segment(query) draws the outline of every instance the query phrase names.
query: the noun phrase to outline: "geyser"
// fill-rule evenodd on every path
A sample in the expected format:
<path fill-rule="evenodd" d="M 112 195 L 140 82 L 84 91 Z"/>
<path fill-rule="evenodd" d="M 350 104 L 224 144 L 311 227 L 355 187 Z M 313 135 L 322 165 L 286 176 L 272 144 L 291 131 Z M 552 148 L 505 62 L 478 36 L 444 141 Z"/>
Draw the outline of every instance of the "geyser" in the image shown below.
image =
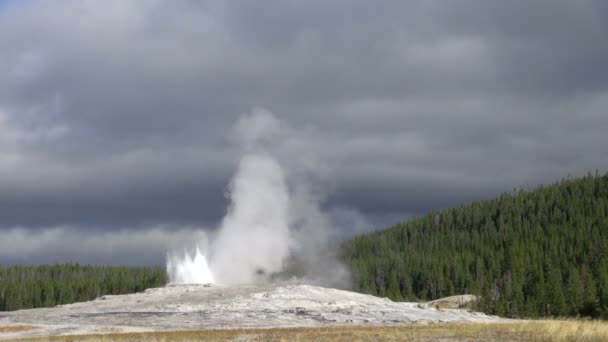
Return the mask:
<path fill-rule="evenodd" d="M 293 264 L 295 258 L 307 265 L 307 271 L 317 271 L 316 278 L 344 277 L 347 273 L 340 263 L 335 260 L 321 260 L 322 250 L 327 244 L 330 221 L 321 212 L 317 198 L 308 195 L 308 191 L 301 191 L 307 186 L 295 183 L 292 189 L 288 186 L 286 170 L 264 145 L 279 135 L 283 129 L 279 121 L 269 111 L 255 110 L 251 114 L 242 116 L 236 123 L 233 132 L 245 152 L 242 156 L 235 174 L 228 187 L 229 205 L 225 216 L 216 230 L 209 234 L 209 246 L 203 250 L 208 259 L 197 250 L 193 255 L 186 253 L 182 256 L 168 255 L 167 269 L 171 283 L 204 283 L 215 282 L 221 284 L 256 283 L 282 271 L 288 263 Z M 338 285 L 333 278 L 330 285 Z M 274 141 L 275 146 L 283 143 Z"/>
<path fill-rule="evenodd" d="M 219 282 L 224 283 L 241 283 L 254 282 L 260 275 L 260 270 L 267 274 L 281 271 L 284 261 L 288 257 L 292 244 L 289 227 L 289 218 L 290 198 L 282 169 L 277 162 L 267 155 L 252 154 L 244 156 L 230 187 L 231 204 L 217 234 L 212 243 L 212 252 L 211 267 Z"/>
<path fill-rule="evenodd" d="M 282 169 L 277 162 L 267 155 L 249 154 L 243 157 L 239 164 L 238 170 L 229 186 L 230 204 L 227 212 L 211 244 L 210 251 L 210 269 L 205 258 L 197 248 L 194 257 L 185 252 L 183 257 L 168 256 L 167 269 L 171 283 L 206 283 L 216 281 L 223 284 L 248 283 L 255 282 L 262 273 L 269 274 L 281 271 L 284 262 L 289 255 L 292 244 L 289 227 L 289 208 L 290 199 Z"/>
<path fill-rule="evenodd" d="M 181 258 L 174 255 L 169 255 L 167 262 L 167 271 L 170 276 L 171 283 L 182 284 L 199 284 L 214 283 L 214 278 L 209 267 L 205 256 L 202 254 L 197 245 L 193 257 L 186 250 Z"/>

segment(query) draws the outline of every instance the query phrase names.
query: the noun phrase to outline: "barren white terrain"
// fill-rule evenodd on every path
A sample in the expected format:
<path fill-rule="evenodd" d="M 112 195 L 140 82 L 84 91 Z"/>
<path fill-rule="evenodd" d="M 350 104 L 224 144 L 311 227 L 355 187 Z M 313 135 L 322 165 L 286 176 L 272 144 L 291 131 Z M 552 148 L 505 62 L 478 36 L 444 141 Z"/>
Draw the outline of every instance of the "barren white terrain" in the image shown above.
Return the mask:
<path fill-rule="evenodd" d="M 397 302 L 382 298 L 340 290 L 306 285 L 268 285 L 217 286 L 213 285 L 178 285 L 149 289 L 141 293 L 101 297 L 92 301 L 48 308 L 24 310 L 0 313 L 0 326 L 21 324 L 36 327 L 34 329 L 17 332 L 0 334 L 0 339 L 24 337 L 97 333 L 250 328 L 307 327 L 341 325 L 386 325 L 443 322 L 506 322 L 510 320 L 460 309 L 437 309 L 426 304 Z"/>

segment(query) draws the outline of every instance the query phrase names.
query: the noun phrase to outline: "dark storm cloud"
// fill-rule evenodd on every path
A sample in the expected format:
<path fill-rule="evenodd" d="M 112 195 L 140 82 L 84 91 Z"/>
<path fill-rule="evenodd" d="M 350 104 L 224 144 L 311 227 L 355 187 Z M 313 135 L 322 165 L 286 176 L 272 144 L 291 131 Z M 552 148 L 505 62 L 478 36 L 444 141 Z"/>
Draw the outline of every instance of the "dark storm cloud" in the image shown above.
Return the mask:
<path fill-rule="evenodd" d="M 586 1 L 576 2 L 561 0 L 550 2 L 541 1 L 533 2 L 514 1 L 510 2 L 484 2 L 470 1 L 464 2 L 471 6 L 458 6 L 455 12 L 445 16 L 450 31 L 471 35 L 481 34 L 488 38 L 487 42 L 496 60 L 498 81 L 513 90 L 536 96 L 540 93 L 557 96 L 573 95 L 606 88 L 608 76 L 605 62 L 608 57 L 608 45 L 603 38 L 608 30 L 605 19 L 608 14 L 608 8 L 604 1 Z M 470 15 L 470 8 L 476 8 L 477 15 Z M 459 20 L 460 15 L 468 15 L 469 20 Z"/>
<path fill-rule="evenodd" d="M 608 171 L 608 114 L 608 7 L 604 1 L 382 1 L 225 2 L 221 1 L 116 1 L 97 2 L 67 1 L 58 2 L 24 1 L 0 7 L 0 227 L 23 241 L 34 232 L 53 231 L 54 240 L 67 231 L 102 234 L 169 225 L 162 233 L 168 236 L 174 227 L 213 226 L 225 211 L 225 191 L 239 153 L 228 138 L 231 127 L 240 114 L 258 106 L 271 110 L 293 131 L 271 148 L 294 173 L 313 164 L 321 170 L 320 183 L 328 189 L 327 207 L 357 210 L 375 227 L 435 209 L 486 198 L 520 186 L 530 186 L 593 170 Z"/>

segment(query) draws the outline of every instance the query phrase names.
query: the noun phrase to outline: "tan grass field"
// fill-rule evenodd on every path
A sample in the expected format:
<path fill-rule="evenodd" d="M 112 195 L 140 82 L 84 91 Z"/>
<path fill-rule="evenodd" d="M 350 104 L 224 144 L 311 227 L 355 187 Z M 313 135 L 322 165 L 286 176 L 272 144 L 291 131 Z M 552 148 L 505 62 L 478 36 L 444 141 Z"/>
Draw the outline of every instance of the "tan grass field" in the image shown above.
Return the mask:
<path fill-rule="evenodd" d="M 346 327 L 234 330 L 183 331 L 171 332 L 139 333 L 117 333 L 90 335 L 44 337 L 33 339 L 29 338 L 28 341 L 173 341 L 608 341 L 608 322 L 585 320 L 545 320 L 541 321 L 527 321 L 520 323 L 504 323 L 444 324 L 416 325 L 383 327 Z M 0 332 L 11 331 L 9 327 L 0 327 Z"/>
<path fill-rule="evenodd" d="M 0 337 L 2 336 L 1 334 L 4 333 L 10 333 L 24 331 L 36 329 L 36 327 L 32 326 L 22 325 L 18 325 L 16 326 L 0 326 L 0 333 Z"/>

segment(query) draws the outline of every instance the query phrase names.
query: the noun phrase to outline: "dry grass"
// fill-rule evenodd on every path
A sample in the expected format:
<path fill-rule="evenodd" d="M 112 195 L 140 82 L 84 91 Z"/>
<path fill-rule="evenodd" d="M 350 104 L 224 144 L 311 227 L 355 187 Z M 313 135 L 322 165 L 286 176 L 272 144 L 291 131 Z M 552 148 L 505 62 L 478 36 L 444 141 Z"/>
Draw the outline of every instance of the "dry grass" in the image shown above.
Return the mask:
<path fill-rule="evenodd" d="M 608 322 L 604 321 L 586 320 L 547 320 L 545 321 L 528 321 L 515 326 L 523 331 L 532 333 L 532 337 L 537 336 L 534 340 L 541 341 L 608 341 Z"/>
<path fill-rule="evenodd" d="M 38 338 L 34 341 L 160 341 L 164 342 L 173 341 L 438 341 L 599 341 L 608 341 L 608 322 L 583 320 L 549 320 L 545 321 L 527 321 L 519 323 L 465 324 L 439 324 L 381 327 L 340 327 L 277 329 L 225 330 L 190 331 L 145 333 L 122 333 Z"/>
<path fill-rule="evenodd" d="M 33 326 L 21 325 L 15 325 L 11 326 L 0 326 L 0 333 L 12 333 L 17 332 L 30 330 L 37 329 L 37 328 Z"/>

